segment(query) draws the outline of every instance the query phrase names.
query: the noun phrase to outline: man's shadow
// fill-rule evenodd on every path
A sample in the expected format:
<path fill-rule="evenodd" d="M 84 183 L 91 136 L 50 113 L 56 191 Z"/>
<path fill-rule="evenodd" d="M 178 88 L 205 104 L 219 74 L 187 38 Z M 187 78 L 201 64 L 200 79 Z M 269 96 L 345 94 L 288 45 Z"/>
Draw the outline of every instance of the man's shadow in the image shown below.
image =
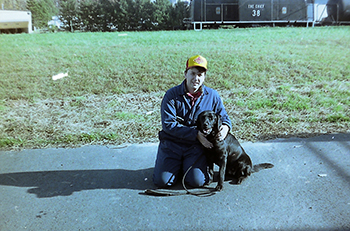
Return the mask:
<path fill-rule="evenodd" d="M 68 196 L 78 191 L 98 189 L 124 189 L 143 190 L 154 187 L 152 180 L 153 168 L 146 168 L 148 169 L 132 170 L 119 169 L 109 170 L 76 170 L 48 171 L 26 172 L 8 173 L 0 174 L 0 185 L 4 185 L 20 187 L 32 187 L 26 191 L 32 194 L 36 194 L 38 198 L 42 198 L 60 196 Z"/>

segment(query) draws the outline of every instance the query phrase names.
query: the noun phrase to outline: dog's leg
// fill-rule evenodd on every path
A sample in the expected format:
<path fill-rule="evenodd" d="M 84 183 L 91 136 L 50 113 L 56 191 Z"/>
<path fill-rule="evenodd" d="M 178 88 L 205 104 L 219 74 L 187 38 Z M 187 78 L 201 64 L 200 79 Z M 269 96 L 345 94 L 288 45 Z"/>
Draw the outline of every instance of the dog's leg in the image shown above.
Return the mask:
<path fill-rule="evenodd" d="M 223 187 L 225 176 L 226 170 L 227 158 L 227 154 L 225 153 L 223 158 L 220 161 L 219 178 L 218 185 L 216 186 L 216 190 L 219 191 L 220 191 L 224 188 Z"/>
<path fill-rule="evenodd" d="M 244 176 L 242 176 L 238 178 L 237 183 L 237 184 L 241 184 L 242 182 L 246 177 Z"/>
<path fill-rule="evenodd" d="M 209 168 L 208 170 L 209 180 L 207 184 L 208 185 L 209 185 L 213 182 L 214 174 L 214 163 L 209 163 L 208 168 Z"/>

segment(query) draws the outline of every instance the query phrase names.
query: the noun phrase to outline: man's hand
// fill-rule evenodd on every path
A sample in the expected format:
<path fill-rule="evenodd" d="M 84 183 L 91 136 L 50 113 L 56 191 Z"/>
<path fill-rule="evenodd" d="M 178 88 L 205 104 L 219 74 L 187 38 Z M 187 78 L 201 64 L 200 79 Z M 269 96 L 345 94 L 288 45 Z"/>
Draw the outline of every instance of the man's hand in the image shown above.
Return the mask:
<path fill-rule="evenodd" d="M 217 138 L 221 141 L 225 139 L 229 131 L 229 127 L 226 125 L 222 125 L 220 128 L 220 129 L 217 135 Z"/>
<path fill-rule="evenodd" d="M 207 140 L 204 134 L 200 131 L 199 130 L 197 137 L 197 138 L 200 142 L 205 148 L 209 148 L 209 149 L 213 147 L 213 144 Z"/>

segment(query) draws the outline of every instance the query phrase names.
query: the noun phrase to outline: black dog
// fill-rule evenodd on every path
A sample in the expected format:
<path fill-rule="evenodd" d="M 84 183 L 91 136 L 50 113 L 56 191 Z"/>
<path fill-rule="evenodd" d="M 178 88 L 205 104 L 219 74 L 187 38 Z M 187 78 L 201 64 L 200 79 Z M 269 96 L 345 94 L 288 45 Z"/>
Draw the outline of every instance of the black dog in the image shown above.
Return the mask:
<path fill-rule="evenodd" d="M 209 166 L 209 172 L 210 178 L 209 185 L 213 180 L 214 170 L 214 163 L 219 166 L 219 180 L 215 190 L 222 191 L 225 175 L 237 179 L 237 184 L 240 184 L 242 181 L 253 173 L 261 170 L 262 169 L 271 168 L 275 165 L 268 163 L 259 164 L 253 166 L 250 158 L 234 136 L 229 132 L 223 141 L 218 140 L 217 135 L 222 124 L 221 118 L 212 111 L 204 111 L 198 116 L 197 123 L 197 127 L 213 145 L 213 148 L 209 149 L 205 148 L 204 150 Z"/>

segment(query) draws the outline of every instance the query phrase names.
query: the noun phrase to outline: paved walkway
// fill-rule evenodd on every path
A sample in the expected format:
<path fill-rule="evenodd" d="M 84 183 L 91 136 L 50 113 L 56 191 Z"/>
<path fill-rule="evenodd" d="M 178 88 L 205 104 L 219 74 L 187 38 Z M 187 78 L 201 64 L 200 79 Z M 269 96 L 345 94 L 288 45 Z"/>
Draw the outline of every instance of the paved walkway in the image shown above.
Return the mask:
<path fill-rule="evenodd" d="M 255 173 L 240 185 L 233 185 L 226 181 L 224 191 L 209 197 L 198 197 L 190 195 L 167 197 L 155 197 L 142 194 L 145 189 L 154 187 L 151 179 L 158 144 L 131 145 L 123 148 L 115 148 L 103 146 L 86 146 L 74 149 L 43 149 L 16 151 L 0 151 L 0 231 L 41 230 L 197 230 L 344 230 L 350 230 L 350 134 L 334 134 L 305 139 L 294 138 L 242 144 L 254 163 L 271 162 L 276 167 Z"/>

